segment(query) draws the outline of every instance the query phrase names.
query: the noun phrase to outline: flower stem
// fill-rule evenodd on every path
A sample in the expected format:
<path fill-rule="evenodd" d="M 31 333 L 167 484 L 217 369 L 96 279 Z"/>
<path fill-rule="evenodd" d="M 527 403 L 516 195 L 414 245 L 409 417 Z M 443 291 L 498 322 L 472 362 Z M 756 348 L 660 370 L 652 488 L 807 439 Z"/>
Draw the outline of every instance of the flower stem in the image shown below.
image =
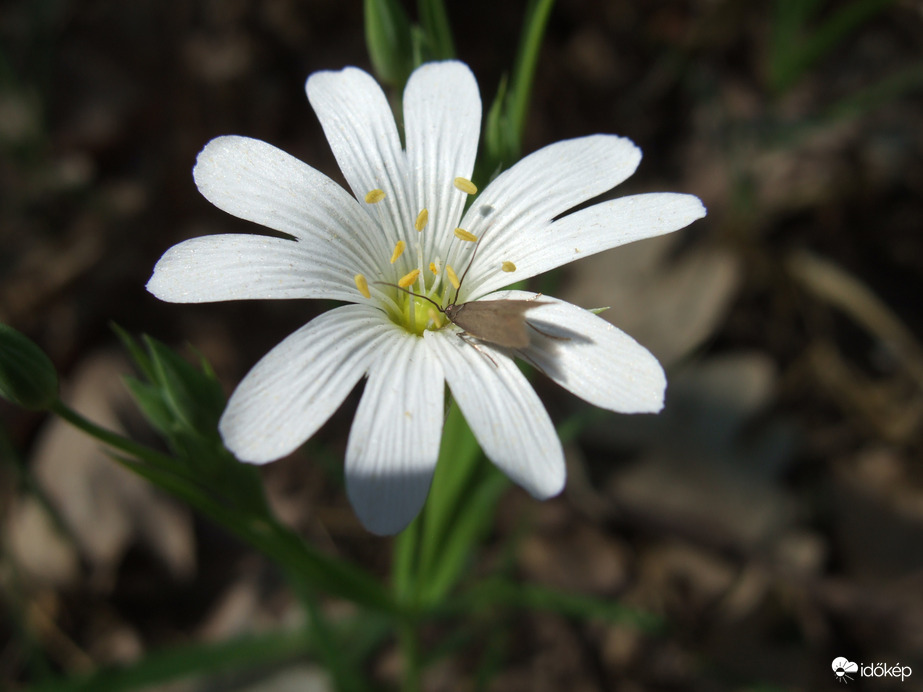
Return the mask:
<path fill-rule="evenodd" d="M 403 683 L 401 688 L 403 692 L 417 692 L 421 689 L 420 682 L 420 651 L 416 618 L 404 617 L 399 626 L 399 643 L 403 658 Z"/>
<path fill-rule="evenodd" d="M 112 447 L 128 454 L 135 458 L 147 461 L 168 461 L 169 457 L 148 447 L 100 426 L 85 418 L 58 399 L 51 405 L 50 410 L 80 430 Z"/>

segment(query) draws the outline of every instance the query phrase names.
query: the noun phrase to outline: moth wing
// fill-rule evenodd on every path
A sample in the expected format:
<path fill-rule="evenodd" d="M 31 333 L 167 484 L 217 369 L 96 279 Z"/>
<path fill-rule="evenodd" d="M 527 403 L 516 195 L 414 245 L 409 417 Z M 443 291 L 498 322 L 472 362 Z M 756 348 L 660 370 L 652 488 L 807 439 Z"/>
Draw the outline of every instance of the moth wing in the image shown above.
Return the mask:
<path fill-rule="evenodd" d="M 455 313 L 453 321 L 471 335 L 483 341 L 510 348 L 524 348 L 530 344 L 529 334 L 526 328 L 525 312 L 544 303 L 531 300 L 497 300 L 495 301 L 475 301 L 461 305 Z"/>

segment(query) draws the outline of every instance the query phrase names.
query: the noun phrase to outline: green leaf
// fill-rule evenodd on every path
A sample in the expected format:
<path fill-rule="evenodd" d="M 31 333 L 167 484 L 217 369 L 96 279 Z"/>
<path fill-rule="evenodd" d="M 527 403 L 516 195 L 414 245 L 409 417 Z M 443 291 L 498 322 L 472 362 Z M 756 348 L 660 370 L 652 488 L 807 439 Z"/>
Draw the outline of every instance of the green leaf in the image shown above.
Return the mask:
<path fill-rule="evenodd" d="M 141 381 L 131 376 L 125 376 L 123 380 L 130 393 L 146 419 L 162 436 L 170 436 L 175 433 L 174 420 L 169 408 L 164 401 L 159 389 L 155 386 Z"/>
<path fill-rule="evenodd" d="M 413 54 L 410 24 L 406 15 L 398 0 L 364 0 L 365 34 L 367 47 L 374 70 L 380 81 L 402 89 L 413 67 Z"/>
<path fill-rule="evenodd" d="M 424 531 L 423 546 L 424 560 L 433 558 L 447 532 L 464 499 L 465 493 L 477 472 L 482 452 L 457 404 L 453 400 L 447 413 L 442 438 L 439 458 L 424 512 Z"/>
<path fill-rule="evenodd" d="M 421 585 L 420 603 L 434 605 L 442 602 L 461 579 L 469 565 L 475 550 L 493 525 L 497 505 L 504 492 L 509 488 L 510 482 L 499 470 L 489 465 L 489 473 L 473 488 L 465 500 L 463 508 L 439 549 L 437 561 L 429 563 L 425 583 Z"/>
<path fill-rule="evenodd" d="M 807 27 L 820 6 L 818 0 L 776 0 L 772 19 L 771 46 L 768 63 L 770 88 L 779 95 L 795 85 L 811 67 L 831 52 L 852 33 L 873 16 L 893 4 L 894 0 L 856 0 L 846 3 L 838 3 L 828 18 L 813 29 Z"/>
<path fill-rule="evenodd" d="M 533 584 L 516 582 L 509 579 L 495 578 L 475 586 L 459 600 L 458 605 L 462 609 L 466 608 L 465 600 L 472 599 L 466 606 L 484 609 L 492 609 L 499 606 L 535 611 L 551 612 L 581 620 L 601 620 L 613 623 L 629 624 L 645 631 L 655 631 L 663 626 L 663 621 L 655 615 L 622 605 L 616 601 L 589 595 L 565 592 Z"/>
<path fill-rule="evenodd" d="M 53 364 L 46 354 L 31 340 L 18 331 L 4 324 L 0 324 L 0 396 L 22 407 L 32 410 L 48 410 L 58 398 L 58 376 Z"/>
<path fill-rule="evenodd" d="M 428 585 L 454 528 L 454 523 L 464 508 L 464 503 L 478 471 L 481 451 L 456 403 L 452 401 L 446 416 L 439 457 L 429 495 L 422 513 L 410 526 L 395 539 L 392 567 L 392 580 L 395 593 L 404 603 L 419 603 L 424 592 L 430 591 Z M 457 544 L 453 549 L 459 551 Z"/>
<path fill-rule="evenodd" d="M 393 591 L 397 599 L 401 602 L 407 604 L 415 602 L 418 591 L 417 587 L 419 551 L 422 521 L 421 515 L 416 518 L 405 530 L 394 538 L 392 553 L 391 578 Z"/>
<path fill-rule="evenodd" d="M 153 427 L 164 439 L 177 458 L 158 461 L 149 465 L 190 479 L 214 496 L 230 503 L 245 513 L 260 517 L 268 516 L 268 509 L 258 472 L 252 465 L 239 463 L 225 447 L 218 431 L 218 422 L 225 405 L 225 398 L 221 387 L 210 365 L 201 356 L 198 369 L 162 343 L 148 336 L 143 337 L 144 349 L 129 335 L 116 327 L 117 332 L 141 372 L 148 378 L 147 382 L 131 377 L 125 378 L 125 383 L 140 410 Z"/>
<path fill-rule="evenodd" d="M 198 678 L 223 675 L 236 671 L 265 670 L 312 656 L 316 658 L 324 647 L 339 646 L 344 664 L 351 665 L 348 676 L 336 689 L 370 689 L 368 682 L 362 679 L 362 665 L 382 644 L 391 631 L 391 620 L 377 615 L 359 612 L 355 617 L 338 620 L 323 630 L 302 629 L 241 636 L 225 641 L 213 643 L 192 643 L 149 653 L 139 660 L 122 666 L 106 666 L 90 673 L 58 678 L 33 686 L 30 692 L 131 692 L 157 685 L 165 687 L 170 683 L 194 676 Z M 214 682 L 197 684 L 195 689 L 217 689 Z"/>
<path fill-rule="evenodd" d="M 155 381 L 155 372 L 150 359 L 145 351 L 135 340 L 130 334 L 114 322 L 110 322 L 110 326 L 119 338 L 125 348 L 129 353 L 136 365 L 145 377 L 151 382 Z"/>
<path fill-rule="evenodd" d="M 487 183 L 500 172 L 503 168 L 514 160 L 515 142 L 515 131 L 511 126 L 506 107 L 508 83 L 506 75 L 501 78 L 496 95 L 488 112 L 484 129 L 484 139 L 482 152 L 478 159 L 474 181 L 479 188 L 486 187 Z"/>
<path fill-rule="evenodd" d="M 505 168 L 516 162 L 521 157 L 522 143 L 538 58 L 545 31 L 555 0 L 531 0 L 527 10 L 513 74 L 511 80 L 502 79 L 496 96 L 488 112 L 484 136 L 484 143 L 476 179 L 478 185 L 483 185 Z"/>
<path fill-rule="evenodd" d="M 831 122 L 857 118 L 888 105 L 910 93 L 923 91 L 923 60 L 919 60 L 905 66 L 866 88 L 854 92 L 833 104 L 814 122 L 809 122 L 806 128 L 828 128 Z"/>
<path fill-rule="evenodd" d="M 520 156 L 522 140 L 539 53 L 550 14 L 555 0 L 531 0 L 527 10 L 509 95 L 509 118 L 515 131 L 516 159 Z"/>
<path fill-rule="evenodd" d="M 210 368 L 198 369 L 164 344 L 148 336 L 143 336 L 144 342 L 150 357 L 155 376 L 153 383 L 160 387 L 165 401 L 175 418 L 192 431 L 217 429 L 217 423 L 225 405 L 225 398 L 219 382 L 215 378 Z"/>
<path fill-rule="evenodd" d="M 421 516 L 411 527 L 406 537 L 402 535 L 395 547 L 396 591 L 403 598 L 411 597 L 416 604 L 429 606 L 442 600 L 461 579 L 469 565 L 476 546 L 493 522 L 497 502 L 509 483 L 505 476 L 487 463 L 458 406 L 453 402 L 447 414 L 440 455 L 427 503 Z"/>
<path fill-rule="evenodd" d="M 59 679 L 32 687 L 30 692 L 125 692 L 144 689 L 151 685 L 164 684 L 194 675 L 200 676 L 281 663 L 303 655 L 313 649 L 312 637 L 304 631 L 295 631 L 242 637 L 219 643 L 193 644 L 148 654 L 140 660 L 126 666 L 102 668 L 89 674 Z"/>
<path fill-rule="evenodd" d="M 442 0 L 418 0 L 418 9 L 423 30 L 430 53 L 430 60 L 445 60 L 455 57 L 455 49 L 451 30 L 445 6 Z"/>

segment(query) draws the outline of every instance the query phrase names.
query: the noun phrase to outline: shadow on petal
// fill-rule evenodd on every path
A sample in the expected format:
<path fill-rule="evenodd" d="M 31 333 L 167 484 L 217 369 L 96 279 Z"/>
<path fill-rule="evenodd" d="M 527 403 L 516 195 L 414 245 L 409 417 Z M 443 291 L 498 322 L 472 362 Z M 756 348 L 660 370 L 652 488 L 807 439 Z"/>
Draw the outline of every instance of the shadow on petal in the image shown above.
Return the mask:
<path fill-rule="evenodd" d="M 371 474 L 350 473 L 347 477 L 347 491 L 351 504 L 364 527 L 371 532 L 383 536 L 397 534 L 409 525 L 422 509 L 428 495 L 433 475 L 433 469 L 414 469 L 400 468 L 391 473 L 382 472 Z"/>

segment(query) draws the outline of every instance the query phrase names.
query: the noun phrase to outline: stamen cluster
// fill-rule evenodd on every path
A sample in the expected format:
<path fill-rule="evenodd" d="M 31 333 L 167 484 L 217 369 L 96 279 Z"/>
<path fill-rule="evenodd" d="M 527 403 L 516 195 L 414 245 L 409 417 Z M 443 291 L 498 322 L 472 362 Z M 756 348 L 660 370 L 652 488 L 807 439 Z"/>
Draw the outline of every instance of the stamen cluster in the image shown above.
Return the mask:
<path fill-rule="evenodd" d="M 389 267 L 382 265 L 382 271 L 370 281 L 363 273 L 353 275 L 357 290 L 365 299 L 371 299 L 373 291 L 382 302 L 389 317 L 409 332 L 419 335 L 425 330 L 438 330 L 449 324 L 444 312 L 454 289 L 456 299 L 461 283 L 455 270 L 443 257 L 435 256 L 427 262 L 423 255 L 422 233 L 445 233 L 445 229 L 428 229 L 429 211 L 425 206 L 416 216 L 413 227 L 416 232 L 397 241 L 388 263 L 393 267 L 410 247 L 415 259 L 401 264 L 401 268 L 414 267 L 404 273 L 397 274 Z M 447 256 L 457 257 L 470 264 L 479 241 L 478 237 L 465 229 L 457 227 L 452 230 L 452 238 L 441 238 L 434 246 L 447 248 Z M 457 175 L 451 183 L 462 194 L 472 196 L 478 194 L 474 182 Z M 379 187 L 366 193 L 364 199 L 367 204 L 377 206 L 387 198 L 387 193 Z M 515 272 L 515 263 L 503 260 L 500 269 L 505 272 Z M 379 214 L 379 223 L 386 224 L 385 215 Z M 466 243 L 474 248 L 463 247 Z"/>

